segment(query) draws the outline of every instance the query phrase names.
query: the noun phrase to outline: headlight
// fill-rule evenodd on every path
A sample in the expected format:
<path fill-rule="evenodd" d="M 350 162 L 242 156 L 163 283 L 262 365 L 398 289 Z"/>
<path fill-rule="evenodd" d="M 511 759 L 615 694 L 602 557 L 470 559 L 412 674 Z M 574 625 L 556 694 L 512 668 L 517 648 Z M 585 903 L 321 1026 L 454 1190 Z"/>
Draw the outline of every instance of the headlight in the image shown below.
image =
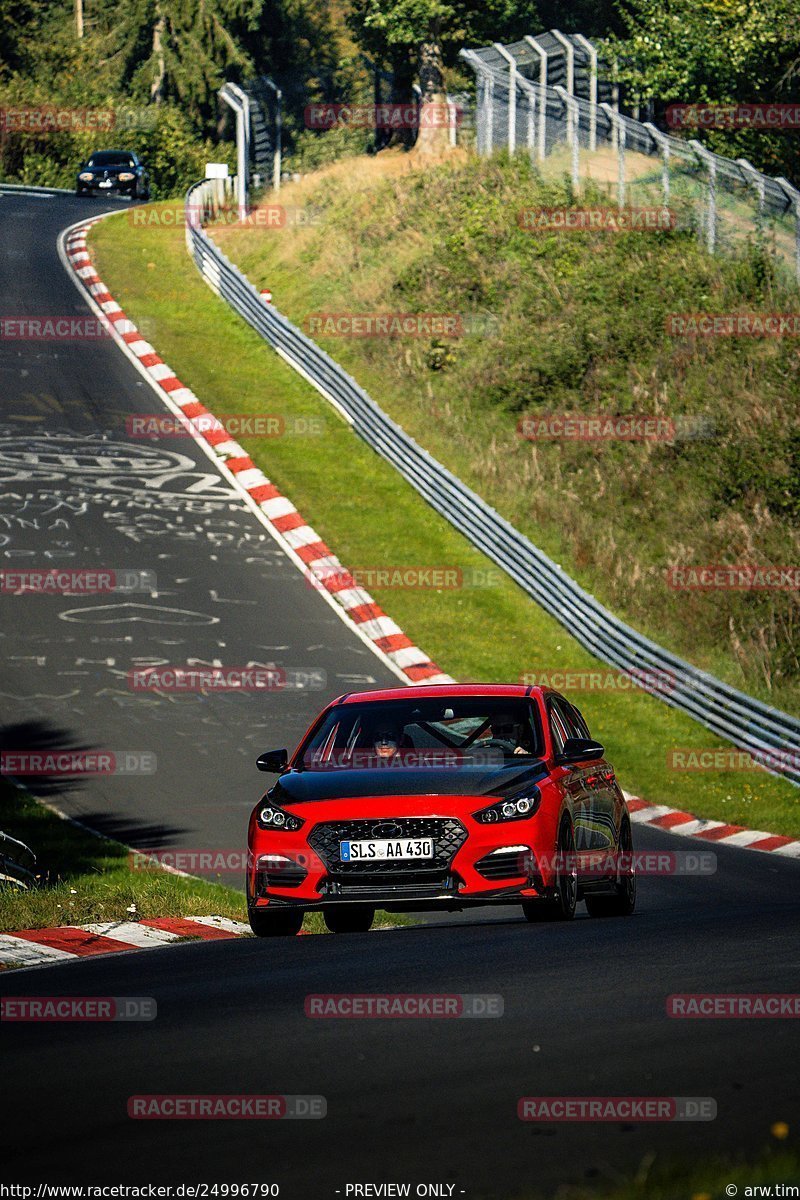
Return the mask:
<path fill-rule="evenodd" d="M 276 806 L 267 804 L 259 810 L 257 821 L 261 828 L 294 832 L 300 829 L 305 822 L 301 819 L 288 813 Z"/>
<path fill-rule="evenodd" d="M 135 177 L 134 173 L 127 172 L 119 173 L 118 178 L 120 182 L 128 182 L 132 181 Z"/>
<path fill-rule="evenodd" d="M 541 800 L 541 791 L 534 785 L 529 788 L 526 795 L 512 799 L 501 801 L 474 814 L 474 819 L 481 823 L 487 824 L 526 819 L 534 815 L 538 808 Z"/>
<path fill-rule="evenodd" d="M 79 174 L 79 180 L 87 182 L 92 181 L 94 177 L 91 172 L 83 172 Z"/>

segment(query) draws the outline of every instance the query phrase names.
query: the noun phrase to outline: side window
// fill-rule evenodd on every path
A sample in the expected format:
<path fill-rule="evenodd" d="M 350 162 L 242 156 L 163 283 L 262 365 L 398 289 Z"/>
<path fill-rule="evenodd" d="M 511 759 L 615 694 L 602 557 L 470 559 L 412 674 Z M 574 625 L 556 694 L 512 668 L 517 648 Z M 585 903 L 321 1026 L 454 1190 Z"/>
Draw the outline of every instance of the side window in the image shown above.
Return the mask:
<path fill-rule="evenodd" d="M 589 739 L 591 736 L 586 722 L 580 711 L 572 704 L 564 700 L 561 707 L 566 709 L 567 716 L 571 724 L 577 731 L 573 736 Z"/>
<path fill-rule="evenodd" d="M 554 753 L 559 754 L 563 749 L 565 743 L 569 735 L 563 719 L 554 702 L 549 699 L 548 706 L 549 721 Z"/>
<path fill-rule="evenodd" d="M 557 711 L 561 720 L 561 723 L 565 731 L 566 737 L 571 738 L 583 736 L 575 723 L 571 706 L 561 695 L 553 697 L 553 706 Z"/>

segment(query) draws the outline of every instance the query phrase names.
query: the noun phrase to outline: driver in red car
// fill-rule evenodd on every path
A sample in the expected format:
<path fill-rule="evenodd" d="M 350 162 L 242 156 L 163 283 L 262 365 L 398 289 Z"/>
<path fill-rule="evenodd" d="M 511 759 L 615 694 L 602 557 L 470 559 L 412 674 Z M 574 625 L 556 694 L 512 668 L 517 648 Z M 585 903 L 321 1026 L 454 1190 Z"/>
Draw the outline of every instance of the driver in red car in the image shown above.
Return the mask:
<path fill-rule="evenodd" d="M 383 762 L 390 761 L 397 753 L 399 749 L 399 741 L 396 731 L 386 729 L 378 732 L 376 736 L 374 745 L 375 753 L 378 759 Z"/>
<path fill-rule="evenodd" d="M 529 755 L 533 753 L 532 734 L 524 725 L 516 721 L 496 721 L 487 730 L 487 740 L 494 743 L 500 742 L 511 752 L 516 755 Z"/>

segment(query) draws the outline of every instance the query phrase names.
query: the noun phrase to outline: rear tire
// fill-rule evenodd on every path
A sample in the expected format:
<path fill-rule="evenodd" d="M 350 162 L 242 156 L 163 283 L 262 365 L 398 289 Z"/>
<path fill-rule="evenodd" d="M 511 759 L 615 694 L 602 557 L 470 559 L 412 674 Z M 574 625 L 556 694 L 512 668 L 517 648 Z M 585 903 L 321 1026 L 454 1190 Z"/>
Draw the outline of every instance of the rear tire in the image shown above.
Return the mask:
<path fill-rule="evenodd" d="M 255 910 L 251 909 L 248 914 L 249 923 L 254 934 L 258 937 L 296 936 L 300 931 L 303 921 L 303 915 L 302 911 L 292 909 L 262 910 Z"/>
<path fill-rule="evenodd" d="M 615 895 L 586 895 L 587 911 L 591 917 L 601 918 L 629 916 L 635 911 L 636 895 L 636 878 L 632 863 L 630 870 L 618 879 Z M 621 828 L 618 849 L 620 854 L 633 856 L 633 843 L 630 823 L 626 820 Z"/>
<path fill-rule="evenodd" d="M 323 915 L 326 926 L 331 933 L 357 933 L 369 931 L 376 915 L 374 907 L 355 905 L 345 905 L 340 907 L 324 909 Z"/>
<path fill-rule="evenodd" d="M 575 859 L 575 844 L 573 828 L 570 819 L 566 817 L 562 821 L 557 841 L 556 856 L 560 860 L 554 896 L 540 900 L 524 901 L 522 906 L 525 917 L 531 923 L 542 921 L 568 921 L 574 919 L 577 902 L 577 869 Z"/>

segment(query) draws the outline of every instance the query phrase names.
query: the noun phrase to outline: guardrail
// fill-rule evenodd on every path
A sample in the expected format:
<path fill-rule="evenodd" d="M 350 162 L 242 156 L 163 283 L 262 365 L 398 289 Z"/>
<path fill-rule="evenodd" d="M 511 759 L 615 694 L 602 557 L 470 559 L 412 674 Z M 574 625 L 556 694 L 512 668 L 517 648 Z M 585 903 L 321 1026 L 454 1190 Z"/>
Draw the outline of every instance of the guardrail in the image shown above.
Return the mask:
<path fill-rule="evenodd" d="M 679 658 L 615 617 L 513 526 L 405 433 L 328 354 L 315 344 L 271 304 L 266 304 L 252 283 L 225 257 L 201 226 L 225 201 L 218 181 L 202 181 L 189 190 L 186 199 L 186 244 L 205 282 L 346 418 L 357 434 L 396 469 L 449 522 L 508 575 L 597 658 L 635 677 L 665 678 L 670 685 L 653 691 L 666 703 L 687 713 L 715 733 L 752 753 L 770 770 L 800 785 L 800 720 L 745 694 Z"/>
<path fill-rule="evenodd" d="M 36 855 L 27 845 L 0 830 L 0 888 L 9 885 L 26 890 L 35 885 L 36 879 L 33 872 L 36 862 Z"/>
<path fill-rule="evenodd" d="M 74 189 L 61 188 L 45 186 L 16 184 L 0 181 L 0 191 L 5 191 L 25 193 L 35 193 L 45 195 L 74 195 Z"/>

